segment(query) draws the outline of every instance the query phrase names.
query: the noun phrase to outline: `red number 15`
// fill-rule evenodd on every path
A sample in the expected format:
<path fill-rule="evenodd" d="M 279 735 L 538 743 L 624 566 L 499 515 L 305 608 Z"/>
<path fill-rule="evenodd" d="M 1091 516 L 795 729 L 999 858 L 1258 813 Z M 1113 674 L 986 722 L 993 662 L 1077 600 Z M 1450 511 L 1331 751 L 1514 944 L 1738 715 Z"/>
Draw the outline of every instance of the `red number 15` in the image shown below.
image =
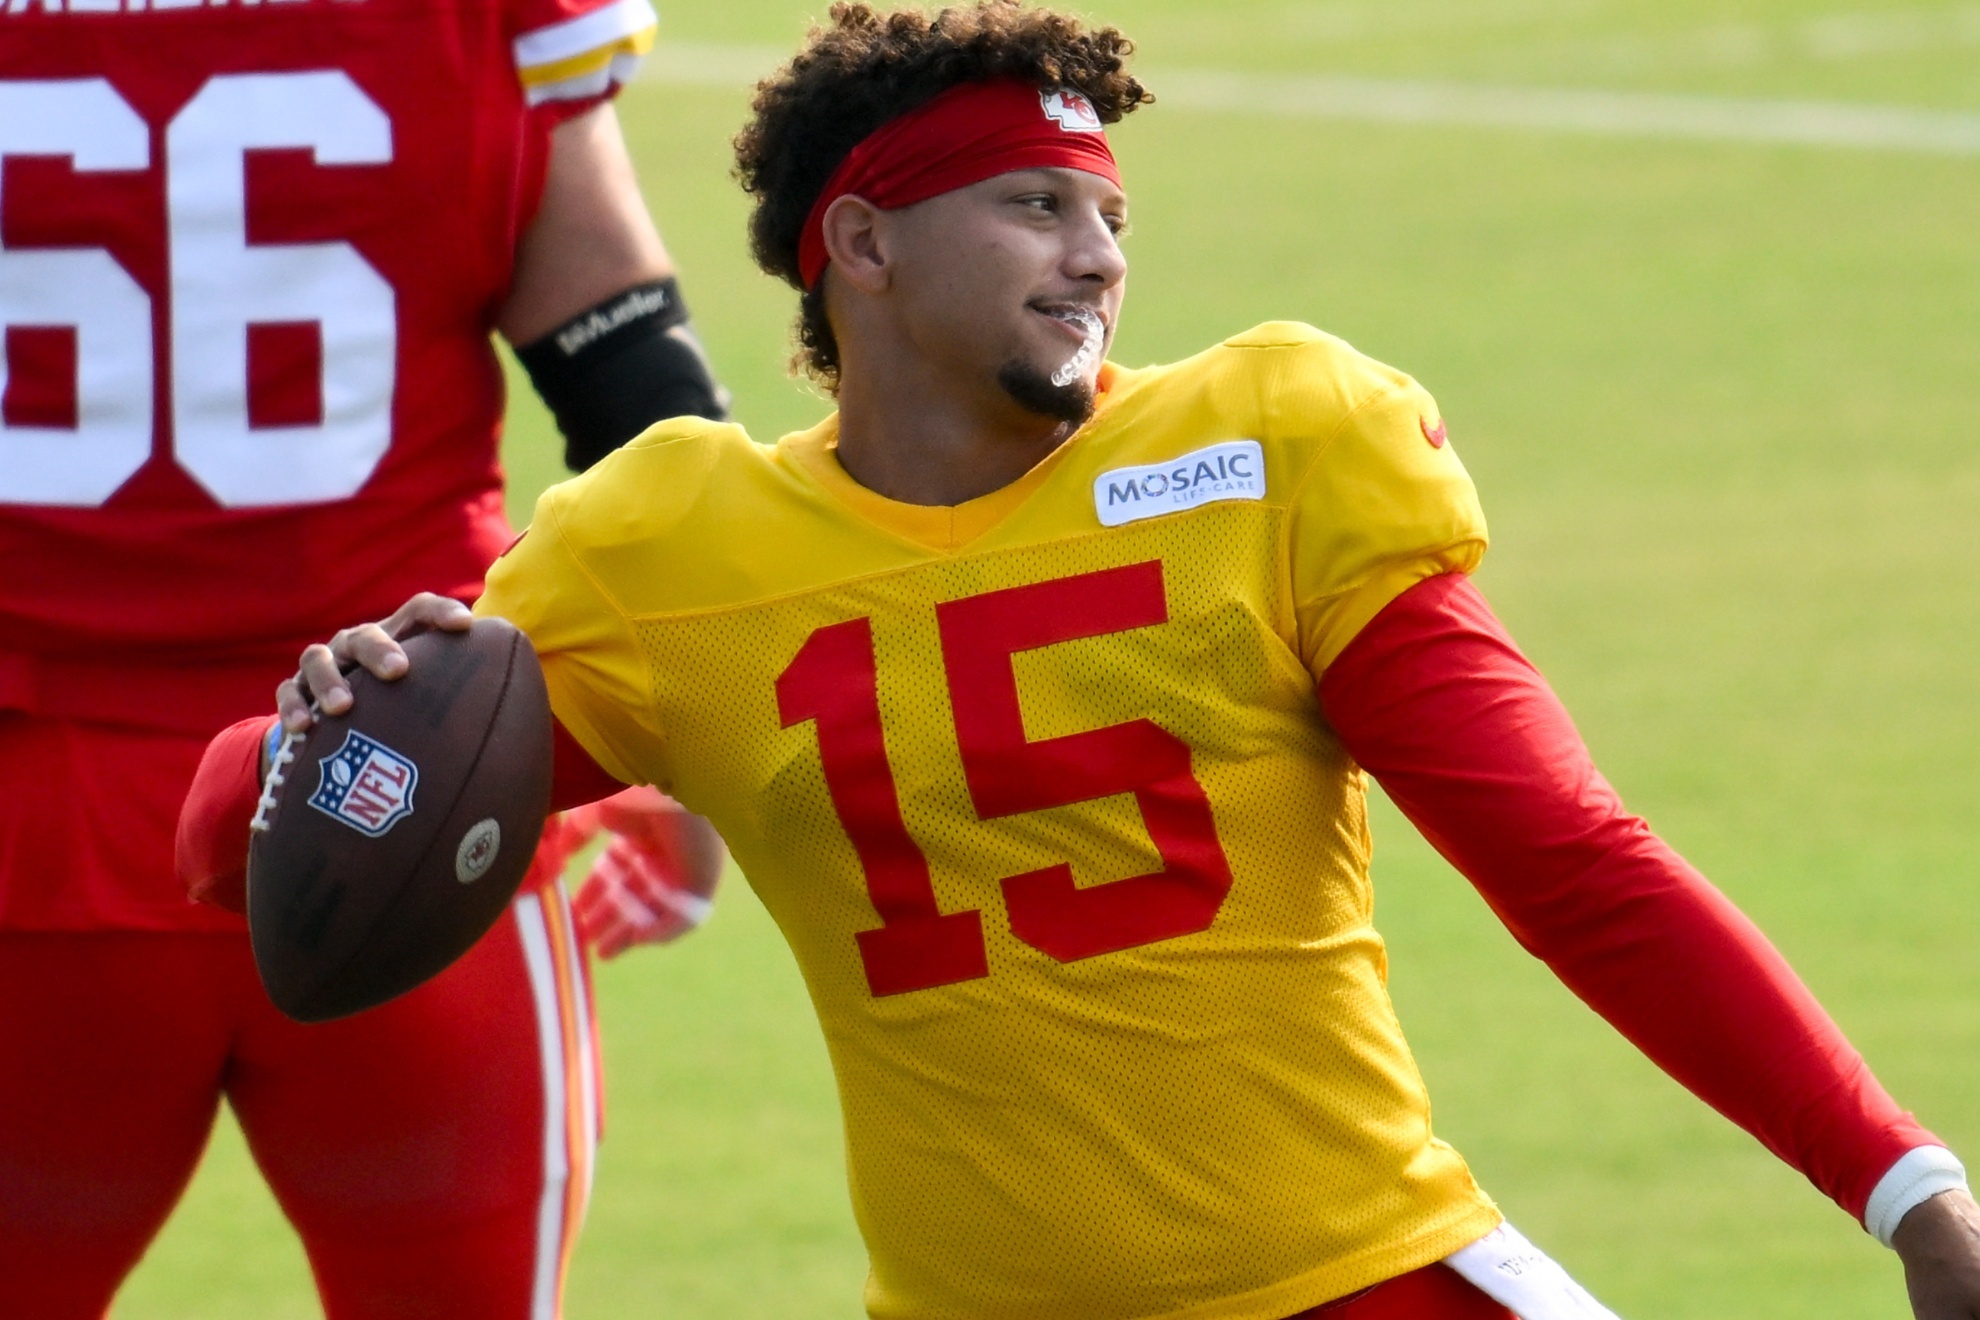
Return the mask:
<path fill-rule="evenodd" d="M 1151 561 L 946 602 L 935 607 L 965 776 L 977 814 L 984 821 L 1132 792 L 1165 867 L 1158 872 L 1081 888 L 1065 862 L 1001 879 L 1013 934 L 1063 963 L 1149 944 L 1209 928 L 1232 881 L 1206 795 L 1192 772 L 1188 744 L 1147 719 L 1035 742 L 1025 736 L 1012 657 L 1022 651 L 1165 623 L 1168 618 L 1161 563 Z M 815 721 L 824 777 L 838 815 L 859 856 L 872 902 L 884 925 L 856 936 L 871 993 L 884 996 L 984 977 L 988 971 L 979 910 L 942 914 L 937 905 L 925 857 L 906 830 L 885 749 L 870 621 L 860 617 L 814 631 L 776 682 L 784 727 Z"/>

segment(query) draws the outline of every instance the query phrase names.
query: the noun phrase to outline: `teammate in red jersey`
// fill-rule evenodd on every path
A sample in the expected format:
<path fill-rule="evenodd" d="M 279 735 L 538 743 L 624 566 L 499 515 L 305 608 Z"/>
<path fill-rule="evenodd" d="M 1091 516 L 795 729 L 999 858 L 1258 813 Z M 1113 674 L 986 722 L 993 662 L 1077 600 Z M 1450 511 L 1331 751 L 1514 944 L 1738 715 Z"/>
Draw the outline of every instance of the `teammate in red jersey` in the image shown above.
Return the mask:
<path fill-rule="evenodd" d="M 504 395 L 490 329 L 516 344 L 582 468 L 656 418 L 722 409 L 606 102 L 650 43 L 655 17 L 645 0 L 274 0 L 237 6 L 184 0 L 12 0 L 0 16 L 0 578 L 0 1316 L 99 1316 L 188 1181 L 224 1093 L 307 1251 L 330 1316 L 552 1316 L 588 1184 L 597 1113 L 593 1031 L 573 918 L 555 874 L 584 829 L 560 827 L 514 911 L 459 967 L 401 1002 L 345 1022 L 307 1029 L 280 1019 L 257 986 L 238 919 L 188 903 L 172 872 L 172 825 L 206 736 L 264 703 L 298 642 L 422 587 L 469 599 L 508 538 L 495 448 Z M 610 947 L 680 931 L 700 915 L 716 857 L 701 828 L 654 795 L 621 803 L 607 881 L 582 906 Z M 296 555 L 315 565 L 306 592 L 290 585 Z"/>

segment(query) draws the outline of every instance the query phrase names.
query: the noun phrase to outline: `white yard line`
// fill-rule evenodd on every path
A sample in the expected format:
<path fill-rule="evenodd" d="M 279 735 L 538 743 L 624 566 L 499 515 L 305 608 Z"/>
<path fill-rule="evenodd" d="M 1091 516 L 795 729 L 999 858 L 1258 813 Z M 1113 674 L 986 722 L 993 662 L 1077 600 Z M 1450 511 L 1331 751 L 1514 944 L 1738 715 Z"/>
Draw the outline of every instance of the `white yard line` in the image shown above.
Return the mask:
<path fill-rule="evenodd" d="M 1653 93 L 1534 88 L 1325 75 L 1284 75 L 1150 68 L 1144 74 L 1164 106 L 1282 118 L 1521 130 L 1587 135 L 1793 145 L 1956 156 L 1980 156 L 1980 114 L 1837 102 L 1726 98 Z M 789 53 L 772 47 L 662 43 L 649 62 L 646 77 L 669 86 L 746 87 L 776 67 Z"/>
<path fill-rule="evenodd" d="M 1329 76 L 1269 76 L 1202 71 L 1149 71 L 1147 79 L 1164 105 L 1282 117 L 1482 128 L 1506 128 L 1590 135 L 1815 146 L 1964 156 L 1980 155 L 1980 114 L 1832 102 L 1721 98 L 1670 94 L 1486 86 L 1460 83 Z"/>
<path fill-rule="evenodd" d="M 1616 32 L 1607 35 L 1553 36 L 1537 33 L 1522 44 L 1487 48 L 1486 58 L 1510 58 L 1532 65 L 1574 68 L 1586 73 L 1647 74 L 1815 63 L 1833 64 L 1923 53 L 1954 53 L 1980 45 L 1980 4 L 1968 3 L 1952 7 L 1870 12 L 1839 12 L 1786 23 L 1724 22 L 1705 27 L 1667 31 Z"/>
<path fill-rule="evenodd" d="M 1793 38 L 1801 53 L 1813 59 L 1846 60 L 1931 49 L 1980 45 L 1980 5 L 1965 4 L 1950 8 L 1837 14 L 1806 20 L 1792 26 Z"/>

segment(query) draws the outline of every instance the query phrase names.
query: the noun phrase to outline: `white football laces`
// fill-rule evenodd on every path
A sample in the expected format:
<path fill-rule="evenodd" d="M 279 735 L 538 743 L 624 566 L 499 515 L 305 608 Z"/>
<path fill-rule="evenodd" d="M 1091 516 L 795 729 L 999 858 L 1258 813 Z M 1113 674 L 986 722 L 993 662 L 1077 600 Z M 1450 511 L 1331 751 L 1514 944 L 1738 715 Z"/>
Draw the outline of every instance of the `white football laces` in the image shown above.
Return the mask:
<path fill-rule="evenodd" d="M 280 745 L 271 756 L 269 768 L 264 780 L 261 794 L 249 828 L 252 833 L 266 832 L 270 827 L 269 816 L 278 805 L 278 792 L 286 782 L 286 770 L 295 761 L 299 748 L 306 739 L 306 733 L 291 732 L 285 734 Z"/>

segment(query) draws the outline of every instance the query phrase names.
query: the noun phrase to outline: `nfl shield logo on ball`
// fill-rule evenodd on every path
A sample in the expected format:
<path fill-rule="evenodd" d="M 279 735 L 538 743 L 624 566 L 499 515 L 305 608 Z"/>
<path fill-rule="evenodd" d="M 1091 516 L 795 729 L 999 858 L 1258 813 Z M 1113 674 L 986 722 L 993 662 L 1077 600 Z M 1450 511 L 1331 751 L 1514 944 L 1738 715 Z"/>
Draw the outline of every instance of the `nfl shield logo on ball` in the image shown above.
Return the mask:
<path fill-rule="evenodd" d="M 319 762 L 320 781 L 308 804 L 371 838 L 381 837 L 413 811 L 412 796 L 419 774 L 414 762 L 353 729 L 337 751 Z"/>
<path fill-rule="evenodd" d="M 1039 92 L 1046 115 L 1064 131 L 1079 133 L 1099 133 L 1104 131 L 1104 126 L 1091 102 L 1081 93 L 1067 89 L 1052 89 Z"/>

